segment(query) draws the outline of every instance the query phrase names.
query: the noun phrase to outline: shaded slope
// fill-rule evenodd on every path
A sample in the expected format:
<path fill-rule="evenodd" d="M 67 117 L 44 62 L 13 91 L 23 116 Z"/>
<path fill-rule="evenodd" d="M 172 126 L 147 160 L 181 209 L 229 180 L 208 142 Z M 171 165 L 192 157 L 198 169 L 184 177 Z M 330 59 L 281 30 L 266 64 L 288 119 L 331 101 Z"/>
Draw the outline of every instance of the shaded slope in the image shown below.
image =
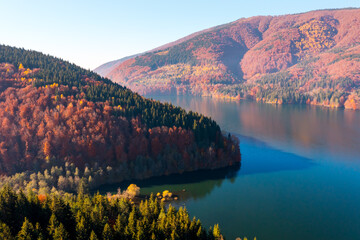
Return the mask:
<path fill-rule="evenodd" d="M 0 173 L 7 174 L 29 170 L 37 171 L 68 163 L 82 168 L 86 166 L 93 167 L 112 168 L 117 180 L 148 177 L 201 169 L 211 169 L 230 165 L 240 160 L 239 148 L 236 140 L 222 136 L 219 126 L 212 120 L 196 113 L 186 111 L 180 108 L 147 99 L 96 74 L 59 59 L 36 52 L 0 45 L 0 124 Z"/>

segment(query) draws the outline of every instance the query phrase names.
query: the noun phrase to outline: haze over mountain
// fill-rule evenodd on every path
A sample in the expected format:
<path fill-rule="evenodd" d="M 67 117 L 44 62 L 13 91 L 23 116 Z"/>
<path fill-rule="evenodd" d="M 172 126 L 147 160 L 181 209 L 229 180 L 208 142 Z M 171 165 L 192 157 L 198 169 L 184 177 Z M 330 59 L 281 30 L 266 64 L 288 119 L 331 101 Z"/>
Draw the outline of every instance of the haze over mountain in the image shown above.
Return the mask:
<path fill-rule="evenodd" d="M 111 79 L 116 82 L 142 94 L 189 94 L 237 99 L 252 99 L 265 102 L 281 104 L 286 103 L 304 103 L 318 105 L 356 109 L 360 109 L 360 9 L 341 9 L 339 10 L 321 10 L 298 14 L 278 16 L 262 16 L 240 19 L 236 21 L 199 32 L 193 34 L 145 53 L 105 64 L 95 69 L 98 73 Z"/>

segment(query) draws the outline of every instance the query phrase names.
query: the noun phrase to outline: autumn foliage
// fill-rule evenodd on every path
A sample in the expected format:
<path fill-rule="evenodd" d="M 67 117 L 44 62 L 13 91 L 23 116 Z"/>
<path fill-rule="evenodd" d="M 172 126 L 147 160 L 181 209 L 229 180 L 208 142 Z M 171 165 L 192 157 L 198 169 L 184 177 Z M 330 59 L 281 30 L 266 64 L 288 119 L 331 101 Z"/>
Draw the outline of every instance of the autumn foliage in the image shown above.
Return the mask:
<path fill-rule="evenodd" d="M 143 178 L 153 176 L 194 170 L 202 168 L 215 168 L 229 165 L 240 160 L 239 149 L 236 140 L 223 137 L 218 126 L 214 121 L 194 113 L 187 113 L 180 108 L 145 99 L 120 86 L 76 66 L 42 54 L 4 46 L 0 46 L 0 115 L 0 173 L 7 174 L 29 170 L 38 171 L 69 163 L 81 168 L 97 166 L 105 168 L 112 165 L 120 179 Z M 235 152 L 231 148 L 232 144 L 236 146 Z"/>
<path fill-rule="evenodd" d="M 360 9 L 355 9 L 313 11 L 301 14 L 278 16 L 263 16 L 248 18 L 243 18 L 233 22 L 196 33 L 172 43 L 163 46 L 146 53 L 138 55 L 126 60 L 121 60 L 110 65 L 106 64 L 94 70 L 142 94 L 189 94 L 237 99 L 251 99 L 264 102 L 280 104 L 287 103 L 299 103 L 359 109 L 360 85 L 360 47 L 359 43 L 360 19 Z"/>

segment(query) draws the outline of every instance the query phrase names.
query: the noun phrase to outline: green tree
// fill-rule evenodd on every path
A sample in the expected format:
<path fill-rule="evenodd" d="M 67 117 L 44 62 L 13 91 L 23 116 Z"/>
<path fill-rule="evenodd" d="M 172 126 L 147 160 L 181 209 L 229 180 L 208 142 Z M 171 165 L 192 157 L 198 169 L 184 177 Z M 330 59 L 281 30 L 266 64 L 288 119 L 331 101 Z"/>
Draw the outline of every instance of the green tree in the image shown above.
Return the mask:
<path fill-rule="evenodd" d="M 56 227 L 53 235 L 53 240 L 65 240 L 69 239 L 69 235 L 67 231 L 65 229 L 63 225 L 63 224 L 60 223 L 58 227 Z"/>
<path fill-rule="evenodd" d="M 59 225 L 60 224 L 55 215 L 56 214 L 52 214 L 50 218 L 47 230 L 49 234 L 50 235 L 54 235 L 55 231 L 55 230 Z"/>
<path fill-rule="evenodd" d="M 217 223 L 215 226 L 214 224 L 213 235 L 215 239 L 220 239 L 222 238 L 219 226 Z"/>
<path fill-rule="evenodd" d="M 114 235 L 116 239 L 120 239 L 123 238 L 124 232 L 124 227 L 122 223 L 122 219 L 120 214 L 119 214 L 116 220 L 114 227 Z"/>
<path fill-rule="evenodd" d="M 125 234 L 129 237 L 131 238 L 135 238 L 136 236 L 136 210 L 134 206 L 132 209 L 132 210 L 129 215 L 128 220 L 128 224 L 125 230 Z"/>
<path fill-rule="evenodd" d="M 90 240 L 98 240 L 98 238 L 94 231 L 91 231 L 90 238 Z"/>
<path fill-rule="evenodd" d="M 0 239 L 5 240 L 12 240 L 14 239 L 12 235 L 9 227 L 4 223 L 0 223 Z"/>
<path fill-rule="evenodd" d="M 136 231 L 136 239 L 139 240 L 146 239 L 145 231 L 144 227 L 141 223 L 140 221 L 137 222 Z"/>
<path fill-rule="evenodd" d="M 21 226 L 21 224 L 23 220 L 24 219 L 23 214 L 20 210 L 18 203 L 18 198 L 16 194 L 11 188 L 9 185 L 5 185 L 1 190 L 0 195 L 0 221 L 4 222 L 10 228 L 11 232 L 15 235 L 19 230 Z"/>
<path fill-rule="evenodd" d="M 104 229 L 102 235 L 102 239 L 105 240 L 111 240 L 113 239 L 113 235 L 112 230 L 108 223 L 106 223 L 104 227 Z"/>
<path fill-rule="evenodd" d="M 89 237 L 89 231 L 90 229 L 87 222 L 84 217 L 80 217 L 80 221 L 77 223 L 76 228 L 76 235 L 78 240 L 87 240 Z"/>
<path fill-rule="evenodd" d="M 35 230 L 31 222 L 26 218 L 25 219 L 21 228 L 21 229 L 17 235 L 17 240 L 30 240 L 37 239 L 37 235 Z"/>

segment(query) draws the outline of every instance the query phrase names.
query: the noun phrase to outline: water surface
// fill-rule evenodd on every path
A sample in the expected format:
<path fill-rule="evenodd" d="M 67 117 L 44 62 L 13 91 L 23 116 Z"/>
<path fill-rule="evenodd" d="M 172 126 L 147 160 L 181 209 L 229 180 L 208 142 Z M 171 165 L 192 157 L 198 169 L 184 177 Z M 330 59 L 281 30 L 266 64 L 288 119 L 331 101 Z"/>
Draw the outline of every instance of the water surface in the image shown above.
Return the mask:
<path fill-rule="evenodd" d="M 137 183 L 141 188 L 142 193 L 158 192 L 167 189 L 173 191 L 187 190 L 177 205 L 185 205 L 191 214 L 200 218 L 207 227 L 219 222 L 222 231 L 227 239 L 246 236 L 250 238 L 255 236 L 259 239 L 302 239 L 360 239 L 360 111 L 337 110 L 310 106 L 288 105 L 279 106 L 252 102 L 231 102 L 224 100 L 186 96 L 164 97 L 151 96 L 155 99 L 170 102 L 185 109 L 200 112 L 215 119 L 223 130 L 231 132 L 239 137 L 242 156 L 241 166 L 215 171 L 204 171 L 167 177 L 155 178 Z"/>

